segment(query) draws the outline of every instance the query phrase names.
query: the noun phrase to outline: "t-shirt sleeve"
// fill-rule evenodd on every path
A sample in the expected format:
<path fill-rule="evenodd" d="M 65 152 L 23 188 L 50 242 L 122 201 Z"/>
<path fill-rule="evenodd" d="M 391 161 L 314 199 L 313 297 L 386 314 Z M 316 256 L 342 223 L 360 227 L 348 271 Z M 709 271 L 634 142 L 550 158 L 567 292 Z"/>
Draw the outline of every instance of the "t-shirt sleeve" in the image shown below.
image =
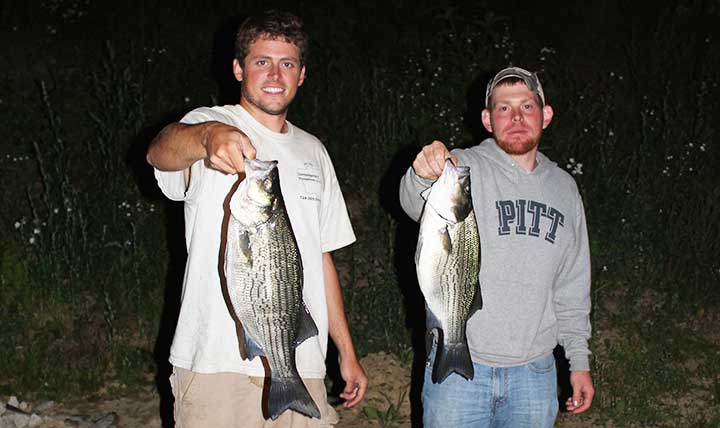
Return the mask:
<path fill-rule="evenodd" d="M 322 160 L 323 186 L 323 193 L 321 205 L 320 222 L 321 248 L 322 252 L 329 252 L 346 246 L 354 242 L 356 239 L 349 217 L 344 199 L 331 161 L 324 147 L 321 154 Z"/>
<path fill-rule="evenodd" d="M 156 179 L 159 187 L 165 196 L 171 200 L 176 201 L 185 201 L 192 200 L 198 189 L 202 180 L 201 178 L 205 169 L 204 160 L 197 160 L 188 170 L 174 171 L 162 171 L 155 168 L 154 173 Z M 186 172 L 190 174 L 190 180 L 186 186 L 185 177 Z"/>
<path fill-rule="evenodd" d="M 154 175 L 157 181 L 159 187 L 165 196 L 174 201 L 185 201 L 192 200 L 202 182 L 202 178 L 206 169 L 204 160 L 197 160 L 188 170 L 172 171 L 161 171 L 154 167 Z M 222 114 L 208 107 L 203 107 L 191 111 L 184 116 L 179 123 L 190 124 L 194 124 L 212 121 L 218 121 L 228 123 L 229 119 Z M 190 174 L 190 180 L 186 186 L 185 174 Z"/>

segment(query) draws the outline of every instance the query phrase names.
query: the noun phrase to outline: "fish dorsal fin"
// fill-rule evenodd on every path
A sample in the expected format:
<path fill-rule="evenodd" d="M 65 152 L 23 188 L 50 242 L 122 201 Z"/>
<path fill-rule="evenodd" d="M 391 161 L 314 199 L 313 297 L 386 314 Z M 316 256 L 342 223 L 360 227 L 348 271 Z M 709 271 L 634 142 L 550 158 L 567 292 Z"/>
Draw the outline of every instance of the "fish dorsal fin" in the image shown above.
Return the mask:
<path fill-rule="evenodd" d="M 300 312 L 300 316 L 297 337 L 295 341 L 295 345 L 296 347 L 306 340 L 318 334 L 318 330 L 316 325 L 304 302 L 302 302 Z"/>

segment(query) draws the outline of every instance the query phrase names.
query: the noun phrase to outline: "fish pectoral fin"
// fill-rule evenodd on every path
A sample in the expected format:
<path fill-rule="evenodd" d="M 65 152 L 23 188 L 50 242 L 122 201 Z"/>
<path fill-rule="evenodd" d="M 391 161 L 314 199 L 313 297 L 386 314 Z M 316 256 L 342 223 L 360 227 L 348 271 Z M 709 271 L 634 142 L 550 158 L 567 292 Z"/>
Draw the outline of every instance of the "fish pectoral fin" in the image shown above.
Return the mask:
<path fill-rule="evenodd" d="M 483 302 L 481 288 L 479 282 L 475 288 L 475 293 L 473 297 L 473 300 L 469 309 L 468 318 L 472 316 L 475 312 L 481 310 L 483 306 Z"/>
<path fill-rule="evenodd" d="M 447 227 L 444 227 L 440 232 L 440 240 L 441 246 L 443 249 L 447 254 L 451 254 L 453 244 Z"/>
<path fill-rule="evenodd" d="M 297 337 L 296 336 L 295 345 L 296 347 L 306 340 L 318 334 L 318 330 L 316 325 L 304 302 L 302 302 L 299 321 Z"/>
<path fill-rule="evenodd" d="M 238 242 L 239 249 L 240 253 L 244 257 L 247 264 L 249 264 L 249 267 L 252 267 L 252 262 L 253 260 L 252 255 L 252 251 L 249 234 L 246 230 L 239 233 Z"/>
<path fill-rule="evenodd" d="M 423 199 L 423 200 L 427 201 L 428 198 L 432 187 L 428 187 L 428 188 L 422 191 L 421 194 L 420 194 Z"/>

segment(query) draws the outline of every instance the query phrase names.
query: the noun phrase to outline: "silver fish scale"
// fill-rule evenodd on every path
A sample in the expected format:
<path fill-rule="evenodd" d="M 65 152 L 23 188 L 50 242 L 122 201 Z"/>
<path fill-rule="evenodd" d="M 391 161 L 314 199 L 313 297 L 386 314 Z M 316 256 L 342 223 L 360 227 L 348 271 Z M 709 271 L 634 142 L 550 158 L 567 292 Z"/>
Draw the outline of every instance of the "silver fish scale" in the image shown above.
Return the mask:
<path fill-rule="evenodd" d="M 301 308 L 302 296 L 302 272 L 297 245 L 290 229 L 286 213 L 283 208 L 274 210 L 271 219 L 255 228 L 247 231 L 251 257 L 236 257 L 231 266 L 235 281 L 228 285 L 230 297 L 237 315 L 247 334 L 252 337 L 262 346 L 271 368 L 273 377 L 283 377 L 291 375 L 295 366 L 294 347 Z M 240 255 L 239 244 L 233 237 L 239 236 L 243 231 L 241 225 L 231 217 L 228 232 L 228 245 L 236 245 L 234 253 Z"/>
<path fill-rule="evenodd" d="M 452 245 L 450 253 L 437 254 L 433 259 L 436 265 L 432 270 L 434 275 L 432 282 L 438 286 L 434 287 L 433 293 L 440 293 L 436 302 L 441 302 L 442 308 L 437 312 L 446 314 L 441 321 L 444 325 L 444 342 L 459 342 L 465 339 L 465 324 L 477 286 L 477 276 L 479 260 L 479 238 L 474 214 L 471 210 L 465 220 L 455 225 L 448 225 L 448 233 Z M 432 311 L 434 305 L 429 302 Z"/>

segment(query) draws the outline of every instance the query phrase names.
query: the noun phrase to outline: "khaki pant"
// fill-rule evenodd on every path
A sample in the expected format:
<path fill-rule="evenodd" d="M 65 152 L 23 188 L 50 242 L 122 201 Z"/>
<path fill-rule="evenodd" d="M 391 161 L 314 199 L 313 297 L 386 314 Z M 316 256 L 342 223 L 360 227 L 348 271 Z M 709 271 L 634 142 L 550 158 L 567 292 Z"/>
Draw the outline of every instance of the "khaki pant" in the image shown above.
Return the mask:
<path fill-rule="evenodd" d="M 285 411 L 276 421 L 264 419 L 261 405 L 264 378 L 250 377 L 237 373 L 200 374 L 176 366 L 170 378 L 170 382 L 175 401 L 174 408 L 175 424 L 176 428 L 308 428 L 313 427 L 332 428 L 338 421 L 338 416 L 334 409 L 327 403 L 326 391 L 323 379 L 302 379 L 321 413 L 321 419 L 310 418 L 292 410 Z"/>

